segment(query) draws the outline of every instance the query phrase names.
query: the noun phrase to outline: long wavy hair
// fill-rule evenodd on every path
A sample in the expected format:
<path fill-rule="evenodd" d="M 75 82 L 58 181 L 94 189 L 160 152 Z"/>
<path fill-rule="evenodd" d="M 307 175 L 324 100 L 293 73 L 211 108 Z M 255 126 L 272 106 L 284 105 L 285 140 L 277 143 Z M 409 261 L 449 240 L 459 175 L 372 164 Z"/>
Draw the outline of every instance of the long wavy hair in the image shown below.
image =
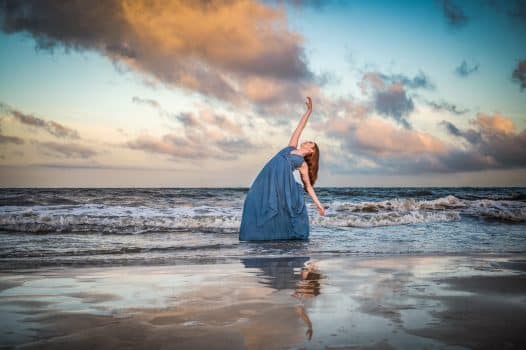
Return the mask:
<path fill-rule="evenodd" d="M 319 159 L 320 153 L 317 145 L 314 141 L 314 151 L 310 154 L 305 156 L 304 159 L 308 166 L 308 174 L 310 182 L 310 183 L 313 187 L 318 177 Z M 306 186 L 305 182 L 302 177 L 301 179 L 303 183 L 304 187 L 305 191 L 306 190 Z"/>

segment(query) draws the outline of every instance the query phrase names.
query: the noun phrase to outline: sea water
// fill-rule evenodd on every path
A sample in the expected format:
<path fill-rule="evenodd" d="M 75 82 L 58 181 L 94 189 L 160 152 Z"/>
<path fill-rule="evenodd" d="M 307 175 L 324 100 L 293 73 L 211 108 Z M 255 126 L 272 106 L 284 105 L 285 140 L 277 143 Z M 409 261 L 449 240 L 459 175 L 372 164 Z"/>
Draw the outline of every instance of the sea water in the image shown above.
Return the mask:
<path fill-rule="evenodd" d="M 252 257 L 324 256 L 398 254 L 494 254 L 526 252 L 526 188 L 315 188 L 320 201 L 327 206 L 326 215 L 321 218 L 309 196 L 305 193 L 310 222 L 310 240 L 303 241 L 239 242 L 238 235 L 243 204 L 248 188 L 124 188 L 120 189 L 65 188 L 61 189 L 0 189 L 0 267 L 5 269 L 62 265 L 142 265 L 192 263 L 213 263 Z"/>

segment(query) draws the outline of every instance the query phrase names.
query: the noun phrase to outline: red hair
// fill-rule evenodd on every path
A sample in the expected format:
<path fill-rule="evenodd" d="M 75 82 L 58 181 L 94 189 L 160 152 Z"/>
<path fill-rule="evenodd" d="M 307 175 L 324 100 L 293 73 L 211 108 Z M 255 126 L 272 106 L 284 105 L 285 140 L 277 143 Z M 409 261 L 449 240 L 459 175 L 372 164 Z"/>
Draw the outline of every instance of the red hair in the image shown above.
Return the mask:
<path fill-rule="evenodd" d="M 314 151 L 310 154 L 305 156 L 304 159 L 308 166 L 308 172 L 309 180 L 311 185 L 314 186 L 315 183 L 317 179 L 318 174 L 319 162 L 319 149 L 316 143 L 313 142 L 314 146 Z M 304 185 L 305 190 L 306 189 L 306 185 L 302 177 L 301 179 Z"/>

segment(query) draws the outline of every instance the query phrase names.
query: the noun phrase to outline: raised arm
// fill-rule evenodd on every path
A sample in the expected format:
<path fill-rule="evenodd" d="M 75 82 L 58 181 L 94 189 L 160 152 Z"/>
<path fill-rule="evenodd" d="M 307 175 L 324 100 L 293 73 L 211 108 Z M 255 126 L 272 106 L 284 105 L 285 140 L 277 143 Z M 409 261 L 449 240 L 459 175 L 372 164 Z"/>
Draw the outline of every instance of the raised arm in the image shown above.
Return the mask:
<path fill-rule="evenodd" d="M 312 101 L 310 97 L 307 97 L 308 101 L 306 102 L 307 108 L 307 110 L 301 119 L 299 123 L 291 137 L 289 142 L 289 146 L 292 146 L 297 147 L 299 138 L 301 134 L 312 111 Z"/>
<path fill-rule="evenodd" d="M 299 167 L 299 171 L 302 179 L 305 186 L 305 189 L 312 199 L 313 201 L 316 205 L 319 212 L 322 217 L 325 213 L 325 209 L 318 199 L 316 194 L 310 182 L 310 180 L 308 174 L 308 166 L 306 162 L 305 162 Z"/>

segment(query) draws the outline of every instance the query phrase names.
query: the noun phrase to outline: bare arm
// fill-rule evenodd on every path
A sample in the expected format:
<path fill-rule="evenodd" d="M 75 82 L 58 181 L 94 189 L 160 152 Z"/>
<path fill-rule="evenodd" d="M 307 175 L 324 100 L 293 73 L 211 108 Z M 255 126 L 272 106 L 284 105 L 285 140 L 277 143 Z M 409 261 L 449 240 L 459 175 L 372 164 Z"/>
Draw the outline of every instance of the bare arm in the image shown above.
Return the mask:
<path fill-rule="evenodd" d="M 303 305 L 299 305 L 297 306 L 296 307 L 296 311 L 298 314 L 303 320 L 307 326 L 308 328 L 306 334 L 309 340 L 311 339 L 313 332 L 313 330 L 312 323 L 304 309 Z"/>
<path fill-rule="evenodd" d="M 301 119 L 293 134 L 290 139 L 289 144 L 289 146 L 292 146 L 297 147 L 298 141 L 301 134 L 312 111 L 312 101 L 310 97 L 307 97 L 308 101 L 309 102 L 306 102 L 307 106 L 307 110 Z"/>
<path fill-rule="evenodd" d="M 308 166 L 306 162 L 305 162 L 300 166 L 299 171 L 301 176 L 306 186 L 305 188 L 308 193 L 316 205 L 319 212 L 322 217 L 325 213 L 325 209 L 322 205 L 318 199 L 316 194 L 310 182 L 310 180 L 308 174 Z"/>

